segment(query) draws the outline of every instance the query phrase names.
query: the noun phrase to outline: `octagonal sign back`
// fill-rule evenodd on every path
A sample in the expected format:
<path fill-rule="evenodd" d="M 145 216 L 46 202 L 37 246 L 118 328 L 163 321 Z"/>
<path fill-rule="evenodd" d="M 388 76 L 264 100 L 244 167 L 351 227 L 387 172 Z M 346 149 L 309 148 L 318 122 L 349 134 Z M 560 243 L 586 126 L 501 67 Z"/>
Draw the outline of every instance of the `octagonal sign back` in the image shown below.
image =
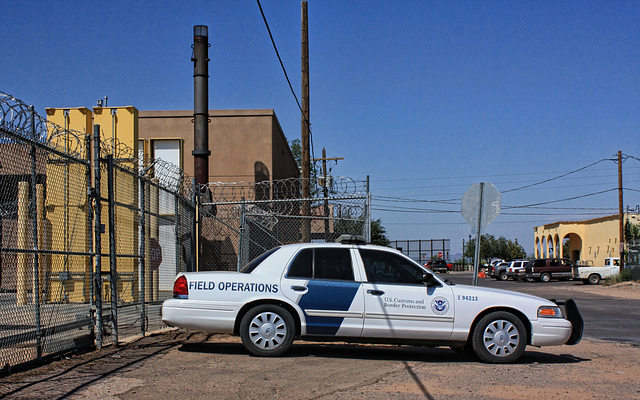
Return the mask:
<path fill-rule="evenodd" d="M 481 217 L 481 227 L 485 227 L 491 224 L 500 213 L 501 201 L 501 194 L 492 183 L 477 183 L 471 186 L 469 190 L 462 196 L 462 206 L 461 213 L 469 225 L 476 228 L 478 224 L 478 218 Z M 481 216 L 479 215 L 480 207 L 480 200 L 482 196 L 482 212 Z"/>

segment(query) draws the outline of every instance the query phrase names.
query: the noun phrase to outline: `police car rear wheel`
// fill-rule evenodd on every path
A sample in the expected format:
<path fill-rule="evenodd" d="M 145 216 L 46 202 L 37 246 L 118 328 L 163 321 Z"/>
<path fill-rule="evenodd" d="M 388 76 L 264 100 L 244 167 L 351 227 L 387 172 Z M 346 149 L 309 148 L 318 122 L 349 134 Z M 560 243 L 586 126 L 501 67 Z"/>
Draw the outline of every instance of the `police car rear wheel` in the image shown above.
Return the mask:
<path fill-rule="evenodd" d="M 253 308 L 246 313 L 241 321 L 240 330 L 240 335 L 244 346 L 249 353 L 258 356 L 279 356 L 285 353 L 290 347 L 293 341 L 294 335 L 294 323 L 290 313 L 281 307 L 273 305 L 262 305 Z"/>
<path fill-rule="evenodd" d="M 509 312 L 493 312 L 482 318 L 477 325 L 474 331 L 472 341 L 473 350 L 482 361 L 492 363 L 508 363 L 516 361 L 523 354 L 527 341 L 527 333 L 521 320 Z"/>

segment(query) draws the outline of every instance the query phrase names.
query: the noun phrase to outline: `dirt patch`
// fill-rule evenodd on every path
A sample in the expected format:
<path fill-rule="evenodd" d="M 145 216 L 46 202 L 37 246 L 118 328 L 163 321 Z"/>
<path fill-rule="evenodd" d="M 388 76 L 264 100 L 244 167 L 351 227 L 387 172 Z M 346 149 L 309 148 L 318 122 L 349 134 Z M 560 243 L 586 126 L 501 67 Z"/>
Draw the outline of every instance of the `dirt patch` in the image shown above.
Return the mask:
<path fill-rule="evenodd" d="M 433 399 L 560 399 L 568 400 L 610 398 L 615 399 L 640 399 L 640 386 L 637 382 L 637 377 L 640 372 L 640 349 L 631 345 L 595 343 L 584 341 L 575 346 L 546 347 L 542 349 L 529 348 L 519 363 L 508 365 L 490 365 L 473 362 L 463 364 L 445 363 L 436 365 L 410 363 L 420 384 L 411 384 L 404 372 L 390 375 L 359 393 L 348 396 L 329 396 L 322 399 L 383 399 L 387 398 L 414 399 L 422 398 Z"/>
<path fill-rule="evenodd" d="M 248 356 L 237 337 L 189 332 L 166 332 L 138 340 L 120 348 L 108 348 L 52 363 L 46 366 L 0 379 L 0 398 L 21 399 L 45 398 L 58 399 L 132 400 L 159 399 L 255 399 L 268 397 L 275 399 L 369 400 L 406 399 L 573 399 L 597 398 L 640 399 L 640 386 L 637 381 L 640 371 L 640 348 L 632 345 L 584 340 L 576 346 L 545 347 L 541 349 L 529 346 L 518 364 L 496 365 L 480 363 L 472 356 L 456 353 L 446 348 L 358 345 L 335 343 L 296 342 L 287 356 L 279 358 L 260 358 Z"/>
<path fill-rule="evenodd" d="M 567 288 L 568 291 L 578 291 L 610 297 L 630 299 L 640 300 L 640 282 L 630 281 L 607 286 L 602 284 L 596 285 L 577 285 Z"/>

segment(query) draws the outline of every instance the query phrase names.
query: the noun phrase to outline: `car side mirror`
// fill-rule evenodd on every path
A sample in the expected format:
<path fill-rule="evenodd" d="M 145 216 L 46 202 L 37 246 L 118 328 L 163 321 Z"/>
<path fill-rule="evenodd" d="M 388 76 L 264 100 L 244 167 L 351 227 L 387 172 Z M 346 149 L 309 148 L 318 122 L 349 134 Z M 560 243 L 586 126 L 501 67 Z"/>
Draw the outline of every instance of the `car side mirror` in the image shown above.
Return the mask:
<path fill-rule="evenodd" d="M 424 273 L 422 278 L 422 282 L 428 287 L 438 287 L 443 285 L 432 275 L 433 274 L 428 273 Z"/>

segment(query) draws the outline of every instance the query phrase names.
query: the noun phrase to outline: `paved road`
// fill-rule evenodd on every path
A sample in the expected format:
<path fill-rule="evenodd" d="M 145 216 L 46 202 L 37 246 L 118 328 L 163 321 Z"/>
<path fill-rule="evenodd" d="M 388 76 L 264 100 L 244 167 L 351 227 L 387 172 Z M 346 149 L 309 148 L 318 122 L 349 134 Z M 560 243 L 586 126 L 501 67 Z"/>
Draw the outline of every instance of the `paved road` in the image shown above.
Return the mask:
<path fill-rule="evenodd" d="M 563 299 L 572 298 L 576 301 L 585 322 L 585 328 L 584 337 L 592 339 L 628 343 L 640 345 L 640 300 L 619 298 L 594 294 L 584 289 L 589 288 L 578 281 L 553 281 L 546 283 L 539 282 L 507 281 L 499 281 L 492 278 L 479 279 L 479 286 L 498 288 L 526 293 L 550 299 Z M 439 276 L 459 284 L 472 284 L 472 272 L 455 272 Z"/>

